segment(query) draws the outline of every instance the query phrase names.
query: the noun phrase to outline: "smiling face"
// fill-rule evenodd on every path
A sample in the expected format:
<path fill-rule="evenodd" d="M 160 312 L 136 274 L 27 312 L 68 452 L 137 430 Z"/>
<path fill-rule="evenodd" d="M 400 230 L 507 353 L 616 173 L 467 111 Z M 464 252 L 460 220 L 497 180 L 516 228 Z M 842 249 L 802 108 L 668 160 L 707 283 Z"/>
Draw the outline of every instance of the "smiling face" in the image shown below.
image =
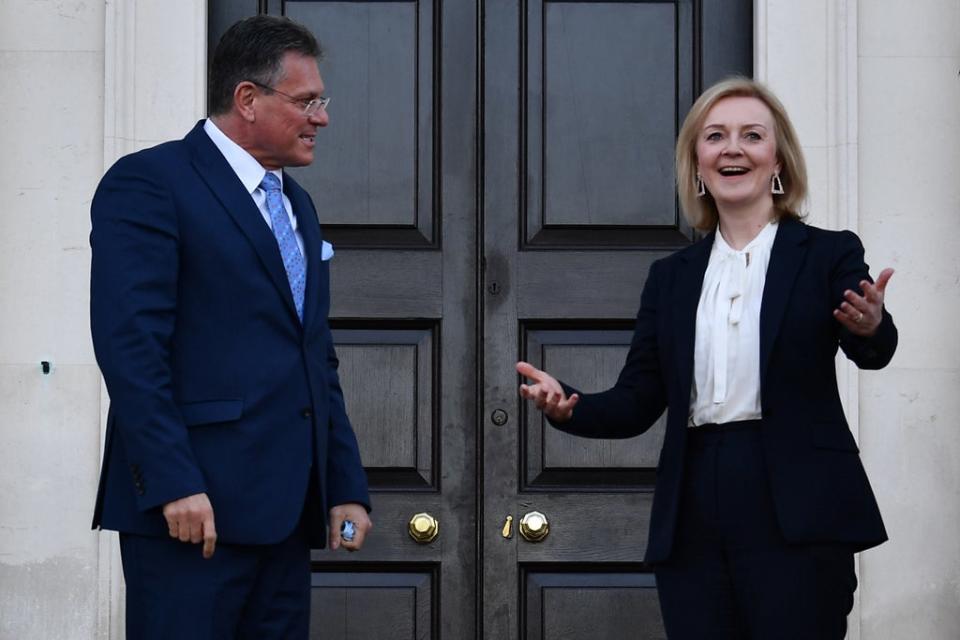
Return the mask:
<path fill-rule="evenodd" d="M 320 109 L 308 117 L 304 115 L 304 103 L 323 94 L 324 87 L 315 58 L 290 52 L 283 57 L 281 78 L 273 85 L 275 92 L 260 88 L 254 100 L 254 120 L 251 127 L 251 137 L 247 150 L 268 170 L 286 167 L 308 165 L 313 162 L 317 128 L 327 126 L 329 119 L 325 109 Z M 291 100 L 280 92 L 296 99 Z"/>
<path fill-rule="evenodd" d="M 778 160 L 774 119 L 769 109 L 761 100 L 751 97 L 731 96 L 720 100 L 709 110 L 697 137 L 696 148 L 697 168 L 719 211 L 765 207 L 772 211 L 771 178 L 781 168 Z"/>

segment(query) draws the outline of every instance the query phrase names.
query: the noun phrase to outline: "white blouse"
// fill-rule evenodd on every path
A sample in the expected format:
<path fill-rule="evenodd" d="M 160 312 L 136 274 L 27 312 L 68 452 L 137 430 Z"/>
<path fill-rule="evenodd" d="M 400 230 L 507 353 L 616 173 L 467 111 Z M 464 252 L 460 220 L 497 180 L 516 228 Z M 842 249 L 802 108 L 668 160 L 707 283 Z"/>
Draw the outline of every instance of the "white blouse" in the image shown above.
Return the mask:
<path fill-rule="evenodd" d="M 765 277 L 778 224 L 773 220 L 741 251 L 732 249 L 717 231 L 703 282 L 697 313 L 694 360 L 694 380 L 691 390 L 689 426 L 745 420 L 759 419 L 761 415 L 759 370 L 760 312 Z"/>

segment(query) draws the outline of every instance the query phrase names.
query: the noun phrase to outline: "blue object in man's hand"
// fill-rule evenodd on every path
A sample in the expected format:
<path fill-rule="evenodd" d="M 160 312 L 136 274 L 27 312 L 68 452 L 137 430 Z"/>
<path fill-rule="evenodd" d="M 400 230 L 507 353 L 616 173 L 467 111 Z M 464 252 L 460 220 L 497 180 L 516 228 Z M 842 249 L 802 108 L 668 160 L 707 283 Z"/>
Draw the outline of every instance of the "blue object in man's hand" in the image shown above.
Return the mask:
<path fill-rule="evenodd" d="M 355 531 L 355 526 L 353 522 L 349 520 L 345 520 L 342 524 L 340 530 L 341 538 L 345 541 L 351 541 L 354 539 Z"/>

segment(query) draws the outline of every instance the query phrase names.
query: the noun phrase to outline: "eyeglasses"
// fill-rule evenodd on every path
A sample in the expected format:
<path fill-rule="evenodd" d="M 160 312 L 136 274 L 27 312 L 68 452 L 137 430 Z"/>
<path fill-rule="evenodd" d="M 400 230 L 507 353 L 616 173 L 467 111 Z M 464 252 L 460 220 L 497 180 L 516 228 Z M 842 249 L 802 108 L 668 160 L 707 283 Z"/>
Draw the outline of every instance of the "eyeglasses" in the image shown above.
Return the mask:
<path fill-rule="evenodd" d="M 311 99 L 304 99 L 295 97 L 280 91 L 268 85 L 263 84 L 254 80 L 248 80 L 253 84 L 267 91 L 278 94 L 294 104 L 300 104 L 303 108 L 303 116 L 309 117 L 315 114 L 318 110 L 322 109 L 326 111 L 331 99 L 330 97 L 318 97 Z"/>

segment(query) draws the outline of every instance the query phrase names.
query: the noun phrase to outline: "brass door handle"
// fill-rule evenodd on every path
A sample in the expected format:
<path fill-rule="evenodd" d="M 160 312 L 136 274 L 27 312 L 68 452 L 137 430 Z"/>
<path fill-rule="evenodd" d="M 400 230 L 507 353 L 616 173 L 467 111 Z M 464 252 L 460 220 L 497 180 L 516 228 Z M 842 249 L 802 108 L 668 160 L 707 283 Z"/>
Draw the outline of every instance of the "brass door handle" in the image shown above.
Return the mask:
<path fill-rule="evenodd" d="M 408 531 L 411 538 L 419 544 L 428 544 L 435 540 L 439 534 L 439 522 L 430 514 L 424 512 L 413 515 L 408 524 Z"/>
<path fill-rule="evenodd" d="M 549 523 L 547 518 L 543 513 L 536 511 L 532 511 L 525 514 L 520 521 L 519 528 L 521 534 L 523 538 L 530 542 L 539 542 L 546 538 L 549 533 Z"/>

